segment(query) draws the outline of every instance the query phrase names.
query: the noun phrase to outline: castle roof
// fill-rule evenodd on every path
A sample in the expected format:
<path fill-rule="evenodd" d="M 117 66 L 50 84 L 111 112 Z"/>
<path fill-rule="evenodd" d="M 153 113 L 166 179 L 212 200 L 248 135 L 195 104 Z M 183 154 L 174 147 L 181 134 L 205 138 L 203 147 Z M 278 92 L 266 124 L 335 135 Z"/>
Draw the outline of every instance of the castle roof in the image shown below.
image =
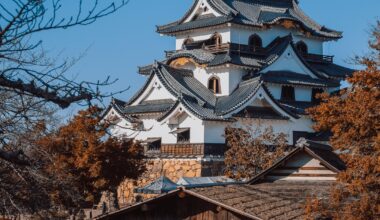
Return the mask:
<path fill-rule="evenodd" d="M 354 70 L 335 64 L 331 60 L 326 61 L 326 56 L 314 55 L 302 56 L 295 48 L 292 35 L 289 35 L 284 37 L 279 37 L 274 40 L 265 48 L 257 52 L 252 52 L 250 48 L 246 45 L 230 44 L 225 48 L 215 51 L 211 51 L 203 48 L 195 49 L 187 49 L 170 52 L 167 52 L 167 58 L 163 63 L 169 64 L 174 60 L 181 58 L 191 58 L 197 63 L 203 65 L 208 68 L 215 67 L 227 64 L 230 64 L 258 71 L 260 71 L 269 66 L 273 63 L 283 54 L 287 47 L 292 46 L 299 59 L 303 62 L 306 67 L 317 76 L 323 79 L 329 79 L 329 82 L 325 81 L 320 87 L 326 87 L 333 86 L 338 82 L 335 80 L 341 80 L 353 74 Z M 154 65 L 149 65 L 144 67 L 139 67 L 139 73 L 145 75 L 149 75 Z"/>
<path fill-rule="evenodd" d="M 265 94 L 271 103 L 276 106 L 278 111 L 281 111 L 282 118 L 298 118 L 297 113 L 290 108 L 284 107 L 281 103 L 274 99 L 265 85 L 265 81 L 260 75 L 241 82 L 237 89 L 228 96 L 217 97 L 199 81 L 193 77 L 192 71 L 188 70 L 174 68 L 162 63 L 157 62 L 152 68 L 150 76 L 143 87 L 129 102 L 122 103 L 116 107 L 122 112 L 130 117 L 138 115 L 140 113 L 163 113 L 158 120 L 161 121 L 168 117 L 177 109 L 182 106 L 192 114 L 203 120 L 224 121 L 229 121 L 234 120 L 229 115 L 239 110 L 249 103 L 260 91 Z M 177 101 L 167 100 L 144 102 L 132 105 L 142 94 L 151 82 L 155 75 L 158 78 L 164 87 L 175 97 L 177 97 Z M 262 113 L 266 115 L 257 115 L 254 117 L 268 117 L 268 114 Z M 279 118 L 277 113 L 273 118 Z"/>
<path fill-rule="evenodd" d="M 270 25 L 274 25 L 284 20 L 288 20 L 293 21 L 301 27 L 315 36 L 330 39 L 337 39 L 342 37 L 342 33 L 334 30 L 332 30 L 318 24 L 305 14 L 300 8 L 297 0 L 207 0 L 207 3 L 221 16 L 200 16 L 194 20 L 186 22 L 186 20 L 196 8 L 200 0 L 196 0 L 193 5 L 183 18 L 170 24 L 157 27 L 157 32 L 164 34 L 174 34 L 178 32 L 207 27 L 230 23 L 258 27 L 264 27 Z"/>

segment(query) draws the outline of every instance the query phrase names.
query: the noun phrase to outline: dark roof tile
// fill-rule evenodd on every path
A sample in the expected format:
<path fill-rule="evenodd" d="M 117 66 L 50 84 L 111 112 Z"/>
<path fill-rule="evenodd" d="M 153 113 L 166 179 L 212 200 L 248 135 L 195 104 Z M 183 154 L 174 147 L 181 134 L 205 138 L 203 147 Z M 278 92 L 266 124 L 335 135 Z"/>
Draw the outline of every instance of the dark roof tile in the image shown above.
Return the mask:
<path fill-rule="evenodd" d="M 157 32 L 168 34 L 191 29 L 206 27 L 217 25 L 229 22 L 240 24 L 256 26 L 262 26 L 266 24 L 275 24 L 278 20 L 287 19 L 293 20 L 301 24 L 306 29 L 316 36 L 335 39 L 342 36 L 341 32 L 332 30 L 318 24 L 305 14 L 299 7 L 297 2 L 292 0 L 212 0 L 208 0 L 209 5 L 223 16 L 219 17 L 207 18 L 184 23 L 184 18 L 178 21 L 164 26 L 159 26 Z M 196 1 L 191 8 L 194 9 L 198 1 Z M 190 15 L 186 12 L 186 16 Z"/>

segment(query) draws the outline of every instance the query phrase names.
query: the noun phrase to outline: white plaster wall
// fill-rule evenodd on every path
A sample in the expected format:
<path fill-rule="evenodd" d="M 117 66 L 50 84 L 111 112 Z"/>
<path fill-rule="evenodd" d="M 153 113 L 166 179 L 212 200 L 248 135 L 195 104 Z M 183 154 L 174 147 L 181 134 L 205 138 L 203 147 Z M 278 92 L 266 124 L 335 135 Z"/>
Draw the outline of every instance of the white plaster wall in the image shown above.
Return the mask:
<path fill-rule="evenodd" d="M 132 128 L 130 123 L 123 119 L 115 126 L 111 128 L 111 132 L 114 136 L 119 137 L 135 138 L 137 140 L 143 141 L 149 138 L 162 138 L 162 144 L 173 144 L 177 143 L 177 135 L 169 133 L 179 128 L 190 128 L 190 143 L 216 143 L 221 144 L 225 143 L 224 133 L 227 126 L 230 125 L 234 127 L 240 127 L 245 128 L 249 125 L 253 129 L 264 129 L 272 126 L 274 133 L 282 133 L 287 135 L 289 143 L 293 144 L 293 131 L 300 131 L 313 132 L 312 126 L 312 122 L 310 119 L 303 117 L 294 121 L 288 120 L 270 120 L 248 119 L 240 119 L 236 122 L 232 124 L 221 122 L 209 122 L 207 121 L 203 122 L 199 119 L 193 116 L 188 116 L 181 119 L 179 125 L 174 127 L 167 123 L 157 122 L 156 119 L 157 116 L 147 116 L 142 119 L 145 131 L 136 131 L 128 128 Z"/>
<path fill-rule="evenodd" d="M 271 120 L 249 119 L 239 119 L 239 121 L 234 123 L 233 126 L 236 127 L 245 128 L 248 126 L 252 128 L 253 130 L 258 129 L 262 131 L 267 128 L 273 128 L 273 132 L 278 134 L 282 133 L 286 135 L 288 140 L 289 144 L 293 144 L 293 131 L 297 131 L 314 132 L 312 128 L 312 122 L 310 119 L 302 117 L 303 118 L 298 119 L 294 121 L 290 120 Z"/>
<path fill-rule="evenodd" d="M 151 81 L 151 82 L 147 87 L 143 93 L 131 104 L 133 105 L 137 105 L 143 101 L 149 101 L 156 100 L 169 99 L 174 100 L 176 99 L 160 82 L 157 77 L 158 76 L 154 76 L 154 77 Z"/>
<path fill-rule="evenodd" d="M 216 16 L 220 16 L 220 14 L 216 11 L 208 4 L 206 0 L 201 0 L 203 1 L 199 1 L 197 5 L 185 21 L 185 22 L 189 22 L 190 21 L 194 18 L 194 16 L 198 14 L 199 15 L 214 14 Z M 208 11 L 204 12 L 204 10 L 203 10 L 206 6 L 208 9 Z"/>
<path fill-rule="evenodd" d="M 205 143 L 211 143 L 220 144 L 224 144 L 225 142 L 225 138 L 224 136 L 225 132 L 225 128 L 229 125 L 228 123 L 220 122 L 206 122 L 204 123 L 205 129 L 205 134 L 204 132 L 205 138 Z"/>
<path fill-rule="evenodd" d="M 295 97 L 296 101 L 300 101 L 309 102 L 311 101 L 312 92 L 312 88 L 302 87 L 294 87 L 295 89 Z M 267 86 L 270 92 L 275 99 L 280 100 L 281 98 L 282 87 L 281 85 L 269 84 Z"/>
<path fill-rule="evenodd" d="M 215 28 L 211 29 L 192 32 L 186 35 L 183 35 L 177 36 L 176 41 L 176 50 L 178 50 L 182 49 L 183 42 L 190 37 L 195 41 L 198 41 L 210 39 L 216 32 L 220 34 L 222 37 L 222 43 L 227 43 L 231 41 L 230 37 L 231 37 L 229 28 Z"/>
<path fill-rule="evenodd" d="M 178 128 L 190 128 L 190 143 L 204 143 L 204 131 L 205 129 L 202 121 L 194 116 L 190 116 L 185 114 L 185 116 L 181 117 L 177 126 L 169 125 L 168 123 L 158 122 L 157 121 L 155 116 L 147 116 L 142 118 L 144 130 L 142 131 L 135 131 L 127 128 L 131 128 L 130 123 L 124 120 L 124 119 L 111 129 L 111 133 L 115 136 L 131 138 L 135 138 L 137 140 L 144 141 L 149 138 L 161 138 L 163 144 L 177 144 L 177 135 L 170 133 Z"/>
<path fill-rule="evenodd" d="M 241 83 L 243 76 L 247 74 L 247 71 L 243 70 L 244 69 L 235 68 L 231 67 L 229 73 L 230 71 L 229 88 L 229 94 L 231 94 L 238 86 Z"/>
<path fill-rule="evenodd" d="M 273 71 L 291 71 L 296 73 L 308 75 L 314 78 L 317 78 L 302 62 L 298 57 L 292 47 L 289 45 L 281 56 L 273 63 L 269 66 L 263 69 L 261 72 L 266 73 L 264 72 Z"/>
<path fill-rule="evenodd" d="M 307 44 L 310 53 L 323 54 L 323 41 L 321 40 L 312 39 L 302 36 L 295 31 L 287 29 L 280 27 L 274 27 L 270 29 L 266 30 L 262 30 L 256 29 L 258 30 L 240 28 L 236 27 L 231 27 L 231 42 L 234 43 L 244 44 L 248 44 L 249 38 L 251 35 L 255 34 L 259 35 L 262 39 L 264 48 L 268 45 L 275 39 L 278 37 L 283 37 L 289 35 L 289 33 L 293 33 L 293 39 L 295 43 L 302 40 Z"/>
<path fill-rule="evenodd" d="M 295 97 L 296 101 L 301 101 L 310 102 L 311 100 L 312 92 L 312 88 L 300 87 L 295 87 Z"/>
<path fill-rule="evenodd" d="M 267 87 L 270 92 L 274 98 L 278 100 L 281 99 L 282 87 L 281 85 L 272 84 L 268 84 L 270 85 L 267 85 Z"/>
<path fill-rule="evenodd" d="M 219 78 L 220 79 L 221 89 L 221 94 L 217 94 L 217 96 L 225 96 L 230 94 L 237 88 L 239 84 L 242 80 L 242 77 L 246 74 L 245 70 L 233 67 L 227 67 L 217 68 L 207 69 L 199 67 L 197 67 L 194 71 L 194 77 L 199 81 L 206 87 L 208 86 L 208 81 L 211 77 L 215 76 Z"/>
<path fill-rule="evenodd" d="M 205 138 L 204 134 L 205 128 L 202 121 L 199 119 L 198 118 L 187 115 L 186 117 L 181 119 L 180 121 L 179 128 L 190 128 L 190 143 L 203 143 L 205 142 Z"/>
<path fill-rule="evenodd" d="M 169 93 L 164 87 L 155 87 L 157 88 L 152 88 L 152 89 L 148 95 L 144 98 L 144 101 L 150 101 L 157 100 L 170 99 L 174 100 L 174 96 Z"/>

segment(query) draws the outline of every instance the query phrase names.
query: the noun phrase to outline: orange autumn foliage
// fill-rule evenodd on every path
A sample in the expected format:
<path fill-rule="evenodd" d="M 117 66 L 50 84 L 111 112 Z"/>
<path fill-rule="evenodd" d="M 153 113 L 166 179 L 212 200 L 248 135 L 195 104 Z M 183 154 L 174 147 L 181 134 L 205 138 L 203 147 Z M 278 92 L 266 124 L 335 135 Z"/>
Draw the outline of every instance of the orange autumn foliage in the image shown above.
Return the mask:
<path fill-rule="evenodd" d="M 351 77 L 346 80 L 351 84 L 350 88 L 343 90 L 337 95 L 329 96 L 326 94 L 321 95 L 322 103 L 318 106 L 309 110 L 310 115 L 316 122 L 315 129 L 319 131 L 330 130 L 333 134 L 331 139 L 331 143 L 335 150 L 342 152 L 342 158 L 346 163 L 347 169 L 338 176 L 338 183 L 333 187 L 331 197 L 329 202 L 321 203 L 313 212 L 336 219 L 354 220 L 363 220 L 380 219 L 380 71 L 379 66 L 380 62 L 380 24 L 379 22 L 373 32 L 374 36 L 371 46 L 374 50 L 371 56 L 360 59 L 361 63 L 366 65 L 366 69 L 357 72 Z"/>
<path fill-rule="evenodd" d="M 68 183 L 70 190 L 78 193 L 77 198 L 68 200 L 65 190 L 60 187 L 53 191 L 52 196 L 54 200 L 63 203 L 75 203 L 73 204 L 64 204 L 67 206 L 74 205 L 82 207 L 87 204 L 90 205 L 98 200 L 102 191 L 108 190 L 115 191 L 116 187 L 126 178 L 136 178 L 143 172 L 144 168 L 142 160 L 142 149 L 140 145 L 130 140 L 119 140 L 107 135 L 107 130 L 110 125 L 101 122 L 100 115 L 101 109 L 97 107 L 92 107 L 87 110 L 81 111 L 66 125 L 62 127 L 52 134 L 40 139 L 38 144 L 49 154 L 51 163 L 46 164 L 45 169 L 52 174 L 57 182 Z"/>
<path fill-rule="evenodd" d="M 274 133 L 271 127 L 268 128 L 260 125 L 256 127 L 250 124 L 240 128 L 227 127 L 225 134 L 228 149 L 225 154 L 225 175 L 238 180 L 248 179 L 253 177 L 263 170 L 269 167 L 278 159 L 285 155 L 287 144 L 286 136 L 282 133 L 278 134 Z"/>

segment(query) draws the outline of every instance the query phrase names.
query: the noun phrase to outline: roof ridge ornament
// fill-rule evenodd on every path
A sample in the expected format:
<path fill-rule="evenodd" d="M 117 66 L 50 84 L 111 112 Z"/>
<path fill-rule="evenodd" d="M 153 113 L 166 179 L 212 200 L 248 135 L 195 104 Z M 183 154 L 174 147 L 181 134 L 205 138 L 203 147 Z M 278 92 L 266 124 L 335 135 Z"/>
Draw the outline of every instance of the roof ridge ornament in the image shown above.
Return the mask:
<path fill-rule="evenodd" d="M 309 144 L 307 139 L 303 137 L 302 137 L 300 138 L 299 138 L 296 144 L 296 148 L 297 147 L 301 148 L 308 147 L 311 145 Z"/>

